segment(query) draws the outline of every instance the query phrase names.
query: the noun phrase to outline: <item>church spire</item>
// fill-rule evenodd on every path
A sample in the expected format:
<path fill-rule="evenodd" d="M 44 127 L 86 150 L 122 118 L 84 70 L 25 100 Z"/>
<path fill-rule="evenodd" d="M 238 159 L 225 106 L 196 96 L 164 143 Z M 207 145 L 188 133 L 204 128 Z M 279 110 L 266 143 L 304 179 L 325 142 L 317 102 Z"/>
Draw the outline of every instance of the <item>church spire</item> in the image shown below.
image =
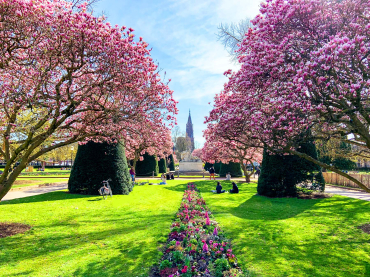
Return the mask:
<path fill-rule="evenodd" d="M 195 150 L 194 149 L 194 141 L 193 126 L 191 117 L 190 108 L 189 110 L 189 114 L 188 121 L 186 125 L 186 137 L 189 137 L 191 142 L 191 151 Z"/>

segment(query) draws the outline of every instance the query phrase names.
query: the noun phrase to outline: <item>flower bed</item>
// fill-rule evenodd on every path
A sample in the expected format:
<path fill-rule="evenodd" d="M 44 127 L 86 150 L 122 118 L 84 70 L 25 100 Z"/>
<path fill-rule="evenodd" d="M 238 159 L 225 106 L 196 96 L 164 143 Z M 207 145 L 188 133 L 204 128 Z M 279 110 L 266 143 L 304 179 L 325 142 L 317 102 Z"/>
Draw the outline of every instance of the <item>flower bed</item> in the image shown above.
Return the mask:
<path fill-rule="evenodd" d="M 212 217 L 211 212 L 207 209 L 206 204 L 196 187 L 193 183 L 189 183 L 188 188 L 184 193 L 180 209 L 176 215 L 175 221 L 172 225 L 169 237 L 163 251 L 163 255 L 160 263 L 152 268 L 151 277 L 169 277 L 182 276 L 186 277 L 195 276 L 219 277 L 234 276 L 243 276 L 242 270 L 238 267 L 236 258 L 231 249 L 230 243 L 225 237 Z"/>

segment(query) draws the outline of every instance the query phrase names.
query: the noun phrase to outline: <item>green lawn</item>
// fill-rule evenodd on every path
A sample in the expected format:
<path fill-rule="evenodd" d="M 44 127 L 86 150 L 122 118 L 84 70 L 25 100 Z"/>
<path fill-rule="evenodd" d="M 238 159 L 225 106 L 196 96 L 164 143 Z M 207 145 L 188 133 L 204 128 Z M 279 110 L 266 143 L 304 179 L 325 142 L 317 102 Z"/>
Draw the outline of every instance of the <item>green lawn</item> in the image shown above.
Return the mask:
<path fill-rule="evenodd" d="M 325 199 L 303 200 L 292 198 L 272 199 L 256 195 L 256 184 L 239 184 L 241 194 L 215 194 L 208 192 L 215 187 L 215 182 L 204 181 L 197 183 L 207 204 L 226 233 L 233 241 L 234 251 L 245 270 L 250 270 L 252 276 L 370 276 L 370 235 L 355 227 L 370 222 L 370 202 L 338 196 Z M 230 182 L 222 182 L 223 188 L 228 189 L 232 188 Z"/>
<path fill-rule="evenodd" d="M 39 185 L 49 183 L 56 183 L 65 182 L 67 183 L 69 178 L 38 178 L 34 177 L 36 178 L 18 178 L 12 188 L 16 188 L 23 187 Z"/>
<path fill-rule="evenodd" d="M 171 181 L 165 186 L 137 186 L 129 196 L 115 196 L 106 200 L 96 196 L 71 195 L 64 192 L 57 192 L 0 203 L 0 209 L 1 221 L 25 223 L 32 225 L 32 229 L 26 233 L 0 239 L 0 276 L 147 276 L 149 268 L 159 260 L 158 246 L 167 239 L 169 228 L 180 205 L 182 195 L 188 181 Z"/>
<path fill-rule="evenodd" d="M 147 276 L 150 266 L 159 260 L 158 248 L 166 239 L 188 180 L 175 180 L 164 186 L 137 186 L 129 196 L 116 196 L 104 201 L 100 197 L 75 195 L 59 192 L 4 202 L 0 203 L 1 221 L 26 223 L 34 226 L 29 232 L 11 237 L 0 239 L 0 276 Z M 215 217 L 233 243 L 233 249 L 244 269 L 252 276 L 370 276 L 370 235 L 364 233 L 356 227 L 370 222 L 370 203 L 363 201 L 337 196 L 327 199 L 301 200 L 292 198 L 284 199 L 272 199 L 256 196 L 256 184 L 239 184 L 241 194 L 215 194 L 208 192 L 215 187 L 215 181 L 198 181 L 198 186 Z M 231 189 L 231 182 L 222 182 L 224 189 Z"/>

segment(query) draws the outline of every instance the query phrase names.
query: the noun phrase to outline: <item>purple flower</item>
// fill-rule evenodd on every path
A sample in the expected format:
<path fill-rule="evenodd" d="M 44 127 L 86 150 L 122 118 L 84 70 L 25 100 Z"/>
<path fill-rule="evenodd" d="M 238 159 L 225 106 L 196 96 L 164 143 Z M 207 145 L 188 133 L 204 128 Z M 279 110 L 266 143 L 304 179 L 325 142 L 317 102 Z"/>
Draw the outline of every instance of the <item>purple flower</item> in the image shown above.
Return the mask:
<path fill-rule="evenodd" d="M 213 235 L 216 236 L 218 236 L 218 231 L 216 226 L 213 232 Z"/>

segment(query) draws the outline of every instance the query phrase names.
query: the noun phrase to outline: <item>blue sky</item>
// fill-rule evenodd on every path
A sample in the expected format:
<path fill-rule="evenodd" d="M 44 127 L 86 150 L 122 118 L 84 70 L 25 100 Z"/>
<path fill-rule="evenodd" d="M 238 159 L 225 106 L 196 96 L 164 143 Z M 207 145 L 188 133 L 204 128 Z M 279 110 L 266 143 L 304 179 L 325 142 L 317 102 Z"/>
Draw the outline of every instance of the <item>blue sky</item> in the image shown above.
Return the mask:
<path fill-rule="evenodd" d="M 159 67 L 165 71 L 167 79 L 171 79 L 170 87 L 174 92 L 174 97 L 179 103 L 178 125 L 184 132 L 190 108 L 194 127 L 194 138 L 201 146 L 204 142 L 201 131 L 205 129 L 204 118 L 211 109 L 214 95 L 222 90 L 223 85 L 227 80 L 222 73 L 229 69 L 238 69 L 237 65 L 233 64 L 223 46 L 217 39 L 218 26 L 222 23 L 238 22 L 246 18 L 253 18 L 258 14 L 260 0 L 130 0 L 101 0 L 94 8 L 95 14 L 100 14 L 104 11 L 110 23 L 133 28 L 137 39 L 140 35 L 153 49 L 151 55 L 159 63 Z"/>

